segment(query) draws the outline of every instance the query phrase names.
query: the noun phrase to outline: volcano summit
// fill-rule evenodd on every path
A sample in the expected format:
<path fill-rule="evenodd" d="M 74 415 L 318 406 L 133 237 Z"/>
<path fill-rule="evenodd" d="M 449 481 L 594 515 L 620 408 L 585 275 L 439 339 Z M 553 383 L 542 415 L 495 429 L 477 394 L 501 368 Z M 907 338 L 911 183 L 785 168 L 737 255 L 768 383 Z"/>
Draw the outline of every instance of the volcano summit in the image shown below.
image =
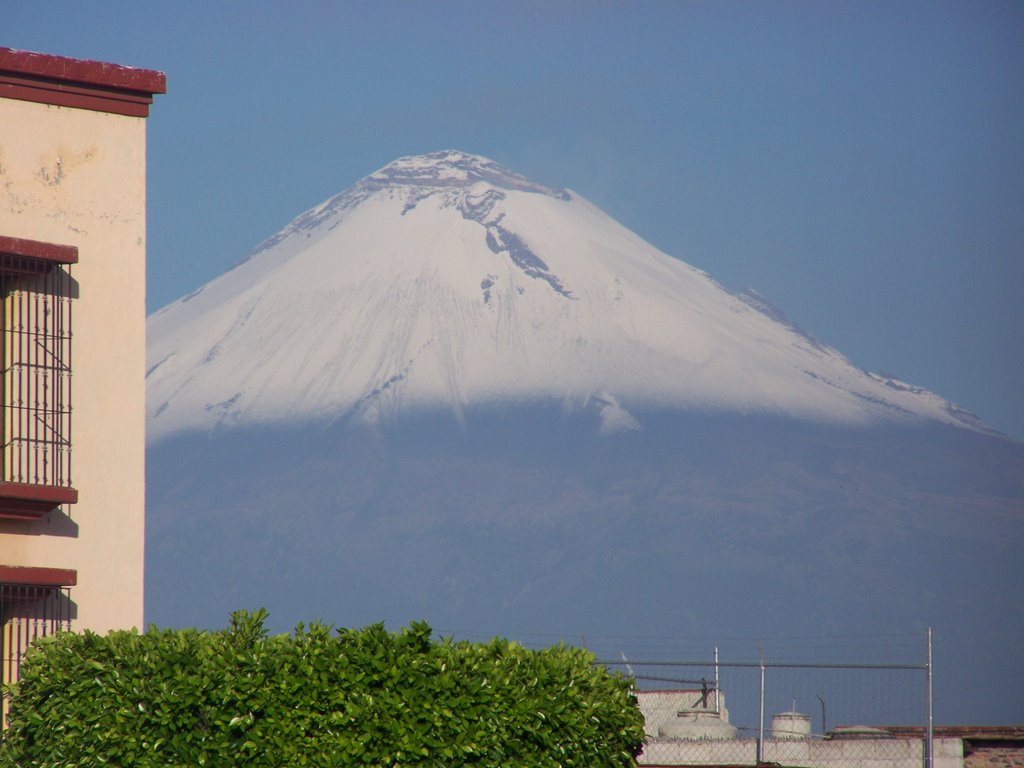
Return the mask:
<path fill-rule="evenodd" d="M 863 424 L 885 419 L 930 420 L 984 429 L 977 420 L 931 392 L 857 369 L 839 353 L 791 327 L 756 294 L 730 295 L 702 272 L 658 251 L 574 193 L 536 185 L 484 158 L 451 151 L 400 159 L 300 217 L 225 275 L 157 313 L 149 320 L 150 439 L 181 431 L 244 424 L 353 419 L 363 421 L 392 420 L 417 409 L 448 409 L 461 421 L 466 409 L 496 403 L 549 401 L 570 412 L 593 409 L 604 432 L 639 428 L 638 411 L 664 408 L 785 415 L 836 423 Z"/>
<path fill-rule="evenodd" d="M 169 625 L 222 626 L 234 608 L 267 606 L 281 631 L 314 617 L 347 626 L 425 619 L 442 631 L 552 638 L 620 637 L 605 653 L 643 658 L 646 638 L 749 638 L 794 637 L 922 636 L 928 625 L 937 630 L 937 717 L 953 722 L 1006 722 L 1020 717 L 1024 637 L 1024 446 L 1006 439 L 936 393 L 856 367 L 840 353 L 803 332 L 753 291 L 733 296 L 702 272 L 659 251 L 573 192 L 541 186 L 481 157 L 449 151 L 397 160 L 297 218 L 228 272 L 149 318 L 146 620 Z M 920 722 L 916 703 L 907 714 L 848 709 L 829 699 L 834 722 Z"/>

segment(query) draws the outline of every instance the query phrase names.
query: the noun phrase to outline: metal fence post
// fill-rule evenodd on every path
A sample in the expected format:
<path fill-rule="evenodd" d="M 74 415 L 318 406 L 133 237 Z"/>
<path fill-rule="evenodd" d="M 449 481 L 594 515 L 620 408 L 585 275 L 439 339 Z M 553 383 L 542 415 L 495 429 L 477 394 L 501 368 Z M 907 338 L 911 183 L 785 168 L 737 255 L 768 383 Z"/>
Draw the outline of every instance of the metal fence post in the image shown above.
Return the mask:
<path fill-rule="evenodd" d="M 927 660 L 926 664 L 927 674 L 927 719 L 926 742 L 926 768 L 934 768 L 933 695 L 932 638 L 932 627 L 927 627 Z"/>
<path fill-rule="evenodd" d="M 763 763 L 764 719 L 765 699 L 764 695 L 765 691 L 765 665 L 763 649 L 760 649 L 760 684 L 759 707 L 759 727 L 756 752 L 756 760 L 759 765 Z"/>

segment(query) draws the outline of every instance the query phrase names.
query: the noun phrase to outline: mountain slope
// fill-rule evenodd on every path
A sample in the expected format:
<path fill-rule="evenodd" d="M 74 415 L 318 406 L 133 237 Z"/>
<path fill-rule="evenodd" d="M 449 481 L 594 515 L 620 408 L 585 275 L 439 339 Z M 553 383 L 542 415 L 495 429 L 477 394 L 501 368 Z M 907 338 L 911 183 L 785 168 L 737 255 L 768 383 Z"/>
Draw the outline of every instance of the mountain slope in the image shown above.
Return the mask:
<path fill-rule="evenodd" d="M 376 429 L 347 425 L 254 426 L 169 436 L 148 448 L 146 619 L 162 625 L 218 627 L 237 607 L 268 607 L 275 632 L 315 618 L 345 626 L 425 620 L 444 633 L 482 637 L 498 634 L 543 644 L 585 638 L 605 658 L 694 658 L 694 650 L 747 638 L 738 660 L 756 660 L 756 640 L 786 639 L 793 660 L 921 663 L 921 654 L 897 655 L 910 636 L 918 649 L 926 626 L 936 630 L 936 715 L 939 723 L 1016 722 L 1020 713 L 1024 613 L 1020 556 L 1024 542 L 1024 446 L 940 423 L 852 428 L 781 417 L 644 411 L 645 429 L 597 437 L 594 414 L 561 415 L 559 407 L 514 406 L 469 412 L 462 428 L 446 412 L 414 416 Z M 905 707 L 871 708 L 889 699 L 856 699 L 856 675 L 833 679 L 832 687 L 806 693 L 828 697 L 833 722 L 920 723 L 920 687 Z M 843 655 L 821 660 L 813 650 L 831 636 L 847 638 Z M 727 689 L 734 714 L 756 705 L 756 693 Z M 886 645 L 866 651 L 880 635 Z"/>
<path fill-rule="evenodd" d="M 638 428 L 633 410 L 656 407 L 785 414 L 843 423 L 867 423 L 881 418 L 932 419 L 984 429 L 974 418 L 931 392 L 859 370 L 838 353 L 788 325 L 756 294 L 730 295 L 702 272 L 660 252 L 573 193 L 538 186 L 485 159 L 452 151 L 398 160 L 292 222 L 231 271 L 149 318 L 150 440 L 186 429 L 350 417 L 370 422 L 394 418 L 409 409 L 444 407 L 461 419 L 465 408 L 489 402 L 547 400 L 571 410 L 590 407 L 602 415 L 602 431 Z"/>
<path fill-rule="evenodd" d="M 864 634 L 921 638 L 927 625 L 937 629 L 937 710 L 939 722 L 1008 722 L 1020 718 L 1024 636 L 1024 446 L 1011 442 L 928 390 L 864 371 L 798 328 L 755 292 L 730 295 L 703 273 L 658 251 L 571 192 L 539 186 L 483 158 L 445 151 L 394 162 L 292 222 L 229 272 L 149 319 L 146 620 L 168 625 L 222 626 L 231 609 L 268 606 L 275 631 L 318 617 L 343 626 L 425 619 L 443 631 L 578 640 L 603 635 L 622 638 L 602 653 L 643 658 L 651 636 L 688 658 L 686 640 L 754 639 L 789 638 L 800 651 L 824 636 L 851 637 L 848 654 L 863 653 Z M 807 691 L 827 698 L 834 721 L 920 723 L 920 697 L 908 686 L 910 702 L 895 708 L 870 695 L 855 699 L 848 689 Z M 726 689 L 736 718 L 757 698 Z"/>

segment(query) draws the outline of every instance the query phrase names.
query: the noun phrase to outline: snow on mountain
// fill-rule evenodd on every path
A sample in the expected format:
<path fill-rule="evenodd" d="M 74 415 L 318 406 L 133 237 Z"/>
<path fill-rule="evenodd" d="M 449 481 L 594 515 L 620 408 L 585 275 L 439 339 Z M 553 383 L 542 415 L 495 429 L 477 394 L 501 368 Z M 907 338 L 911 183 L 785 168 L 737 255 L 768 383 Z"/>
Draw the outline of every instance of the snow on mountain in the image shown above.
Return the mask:
<path fill-rule="evenodd" d="M 533 183 L 487 159 L 453 150 L 397 160 L 296 219 L 227 273 L 148 318 L 148 417 L 151 442 L 178 432 L 248 424 L 355 419 L 372 423 L 419 409 L 448 409 L 460 420 L 470 408 L 497 402 L 555 401 L 568 411 L 588 408 L 599 414 L 601 432 L 643 429 L 643 412 L 658 408 L 777 414 L 852 425 L 887 419 L 940 421 L 986 431 L 974 417 L 929 391 L 860 370 L 837 352 L 795 327 L 757 293 L 729 294 L 703 272 L 657 250 L 575 193 Z"/>
<path fill-rule="evenodd" d="M 514 636 L 631 638 L 885 636 L 935 629 L 944 664 L 936 697 L 946 721 L 1003 720 L 1019 711 L 1019 640 L 1024 634 L 1019 555 L 1024 534 L 1024 446 L 991 435 L 982 424 L 931 392 L 886 376 L 867 373 L 795 325 L 755 291 L 731 295 L 702 272 L 659 251 L 572 192 L 543 187 L 480 157 L 444 152 L 398 160 L 294 220 L 228 273 L 149 318 L 146 620 L 170 626 L 219 627 L 237 607 L 268 607 L 280 632 L 315 617 L 345 626 L 426 619 L 439 629 Z M 836 716 L 862 723 L 891 717 L 869 709 Z"/>

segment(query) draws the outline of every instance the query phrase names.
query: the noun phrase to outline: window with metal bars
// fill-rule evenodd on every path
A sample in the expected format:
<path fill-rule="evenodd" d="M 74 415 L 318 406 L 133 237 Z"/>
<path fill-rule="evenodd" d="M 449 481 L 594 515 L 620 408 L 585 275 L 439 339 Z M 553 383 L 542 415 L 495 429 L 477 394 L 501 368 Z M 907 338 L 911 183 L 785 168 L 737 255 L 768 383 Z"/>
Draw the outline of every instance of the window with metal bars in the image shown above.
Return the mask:
<path fill-rule="evenodd" d="M 61 631 L 70 629 L 73 610 L 69 587 L 10 583 L 0 583 L 0 680 L 2 695 L 2 722 L 5 726 L 10 693 L 5 686 L 18 682 L 20 678 L 21 663 L 26 651 L 34 641 Z"/>
<path fill-rule="evenodd" d="M 71 483 L 71 358 L 72 346 L 71 313 L 75 286 L 69 266 L 78 259 L 76 248 L 0 236 L 0 340 L 0 428 L 0 517 L 37 518 L 62 504 L 76 503 L 78 496 Z"/>

